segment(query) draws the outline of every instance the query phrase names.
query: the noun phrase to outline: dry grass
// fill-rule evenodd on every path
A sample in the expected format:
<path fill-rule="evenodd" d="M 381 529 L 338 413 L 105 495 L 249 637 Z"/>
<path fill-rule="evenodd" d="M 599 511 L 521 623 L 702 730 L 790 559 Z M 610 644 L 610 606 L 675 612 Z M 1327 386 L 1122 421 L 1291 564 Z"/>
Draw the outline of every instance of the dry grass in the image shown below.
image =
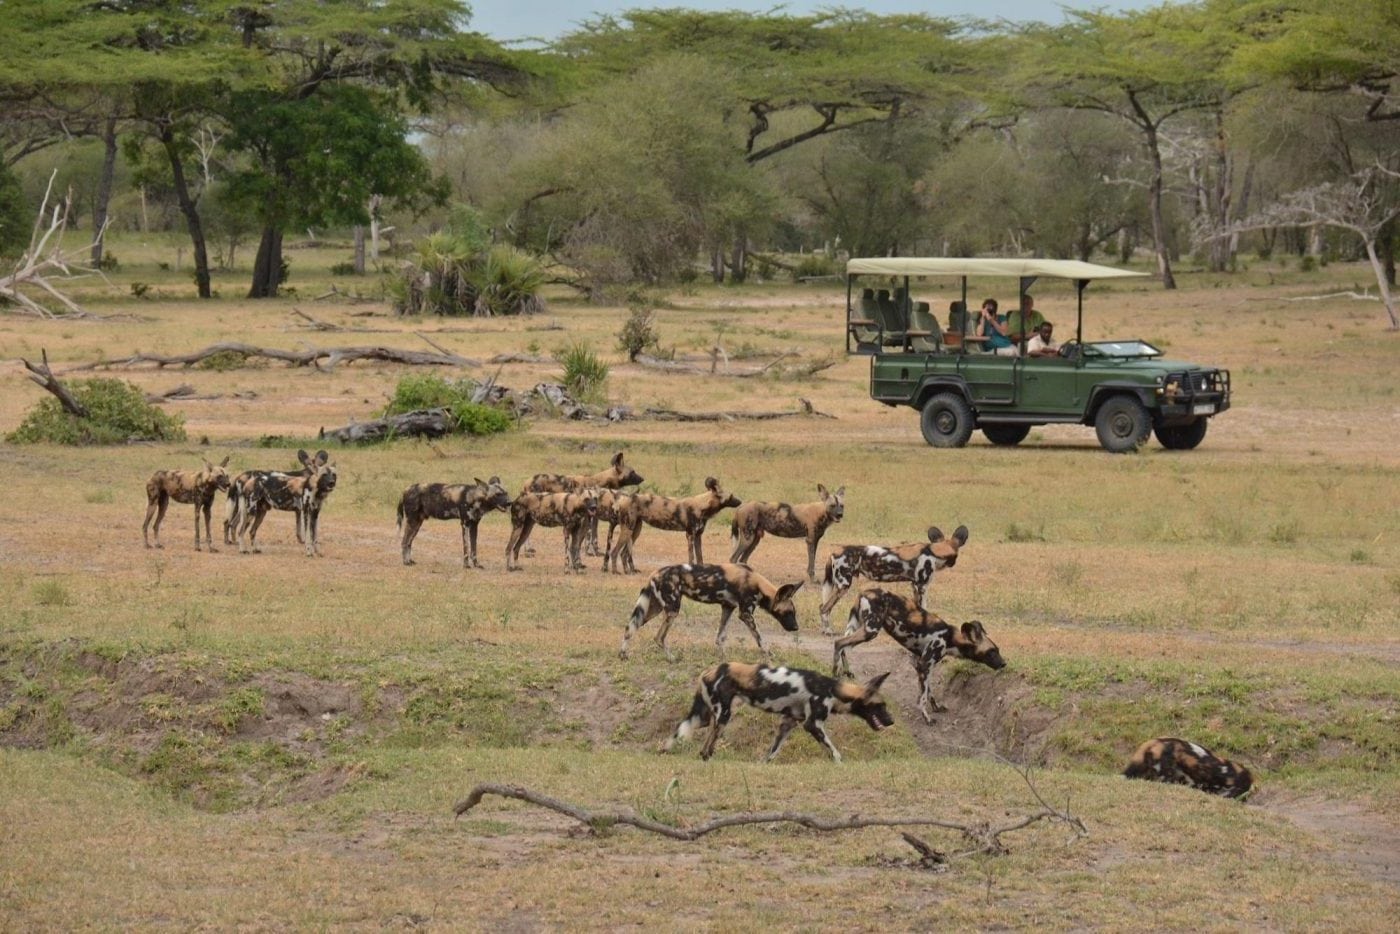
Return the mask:
<path fill-rule="evenodd" d="M 142 350 L 181 353 L 225 338 L 272 346 L 378 343 L 426 348 L 414 330 L 465 356 L 551 351 L 579 338 L 605 355 L 612 401 L 698 410 L 783 408 L 802 396 L 839 419 L 727 425 L 539 421 L 504 437 L 333 450 L 342 480 L 323 517 L 324 560 L 304 559 L 284 514 L 268 518 L 262 556 L 192 551 L 189 507 L 171 506 L 161 552 L 139 547 L 148 473 L 232 452 L 231 468 L 291 466 L 296 445 L 383 406 L 402 368 L 352 365 L 329 372 L 266 367 L 123 374 L 150 391 L 185 382 L 222 400 L 182 402 L 191 444 L 94 450 L 0 446 L 0 743 L 53 748 L 0 752 L 0 916 L 5 926 L 292 925 L 660 925 L 1130 926 L 1196 927 L 1199 905 L 1217 926 L 1384 928 L 1400 907 L 1396 877 L 1373 852 L 1395 838 L 1397 723 L 1400 580 L 1400 408 L 1393 383 L 1400 347 L 1372 304 L 1283 301 L 1347 286 L 1365 270 L 1334 266 L 1307 277 L 1270 265 L 1218 283 L 1196 275 L 1182 292 L 1091 288 L 1088 335 L 1142 336 L 1166 345 L 1170 356 L 1230 366 L 1237 399 L 1196 452 L 1106 456 L 1086 428 L 1038 428 L 1021 448 L 932 451 L 920 441 L 915 413 L 872 404 L 861 357 L 799 382 L 665 375 L 626 363 L 614 340 L 628 312 L 556 301 L 551 315 L 527 319 L 423 320 L 352 316 L 375 307 L 307 301 L 330 281 L 311 272 L 343 258 L 330 250 L 294 253 L 295 298 L 197 305 L 182 277 L 152 268 L 165 246 L 117 243 L 125 268 L 112 283 L 83 286 L 96 311 L 140 314 L 139 321 L 43 322 L 0 316 L 0 428 L 12 428 L 40 395 L 13 359 L 46 348 L 55 367 Z M 714 613 L 690 608 L 672 639 L 681 660 L 670 666 L 647 647 L 622 664 L 613 655 L 641 580 L 589 573 L 564 579 L 556 532 L 541 529 L 523 573 L 503 572 L 504 519 L 482 523 L 483 571 L 462 571 L 457 529 L 435 522 L 417 539 L 413 569 L 400 566 L 392 506 L 409 483 L 499 474 L 512 489 L 536 471 L 594 471 L 622 447 L 652 489 L 686 494 L 714 474 L 742 498 L 812 499 L 816 482 L 847 486 L 847 518 L 829 542 L 913 540 L 930 524 L 973 531 L 962 561 L 935 584 L 932 605 L 951 620 L 982 619 L 1011 665 L 1001 674 L 949 664 L 939 691 L 953 709 L 932 732 L 915 723 L 908 665 L 880 642 L 853 653 L 860 673 L 889 669 L 900 726 L 879 738 L 848 722 L 835 732 L 848 764 L 832 767 L 800 736 L 770 768 L 752 764 L 775 723 L 744 710 L 714 763 L 649 751 L 685 708 L 692 676 L 713 660 Z M 925 756 L 982 732 L 1051 766 L 1040 785 L 1086 818 L 1093 836 L 1074 843 L 1050 828 L 1027 831 L 1008 858 L 963 865 L 937 879 L 885 864 L 908 853 L 893 833 L 872 831 L 834 838 L 750 829 L 690 848 L 622 831 L 598 840 L 568 835 L 561 820 L 498 803 L 452 824 L 449 805 L 476 780 L 520 781 L 589 803 L 622 802 L 679 822 L 742 808 L 1002 814 L 1031 804 L 1011 770 L 976 759 Z M 840 351 L 836 289 L 753 286 L 678 294 L 656 316 L 663 345 L 821 355 Z M 1184 734 L 1252 764 L 1263 786 L 1254 807 L 1117 779 L 1111 771 L 1141 738 Z M 281 715 L 275 682 L 352 697 L 349 712 L 286 717 L 285 736 L 256 726 Z M 760 624 L 785 661 L 822 667 L 814 588 L 801 594 L 802 643 Z M 799 579 L 806 563 L 800 542 L 768 539 L 753 560 L 773 580 Z M 684 558 L 682 537 L 647 529 L 636 547 L 643 571 Z M 1070 294 L 1043 285 L 1036 304 L 1064 330 L 1073 317 Z M 499 380 L 520 388 L 560 374 L 551 364 L 505 366 Z M 1320 801 L 1343 801 L 1363 829 L 1304 820 Z M 312 333 L 297 328 L 289 308 L 374 333 Z M 705 537 L 708 559 L 728 557 L 728 520 L 722 516 Z M 158 301 L 125 297 L 131 279 L 152 282 Z M 731 634 L 731 653 L 751 657 L 745 633 Z M 241 276 L 217 283 L 226 296 L 242 293 Z M 290 439 L 272 450 L 253 446 L 265 434 Z"/>

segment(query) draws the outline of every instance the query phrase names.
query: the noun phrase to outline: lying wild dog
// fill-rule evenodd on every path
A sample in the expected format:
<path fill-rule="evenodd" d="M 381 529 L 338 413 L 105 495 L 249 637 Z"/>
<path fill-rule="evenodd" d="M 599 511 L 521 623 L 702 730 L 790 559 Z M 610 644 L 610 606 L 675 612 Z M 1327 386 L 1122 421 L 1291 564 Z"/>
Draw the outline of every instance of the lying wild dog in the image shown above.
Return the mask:
<path fill-rule="evenodd" d="M 764 657 L 770 656 L 754 621 L 754 609 L 761 607 L 787 631 L 794 632 L 799 628 L 793 598 L 805 582 L 776 586 L 746 565 L 738 564 L 703 565 L 682 564 L 664 567 L 656 571 L 641 591 L 624 633 L 620 657 L 626 659 L 631 638 L 650 619 L 664 611 L 665 616 L 655 638 L 656 644 L 671 658 L 664 642 L 669 629 L 680 610 L 682 597 L 687 597 L 701 603 L 718 604 L 723 607 L 715 646 L 722 648 L 731 615 L 738 610 L 740 620 L 747 626 Z"/>
<path fill-rule="evenodd" d="M 743 504 L 739 499 L 723 490 L 715 477 L 707 477 L 705 481 L 706 492 L 683 498 L 671 498 L 659 494 L 639 493 L 634 496 L 636 511 L 629 544 L 634 543 L 641 532 L 643 523 L 664 530 L 686 532 L 688 548 L 688 560 L 695 564 L 704 563 L 702 537 L 708 521 L 724 508 L 738 508 Z"/>
<path fill-rule="evenodd" d="M 852 674 L 846 649 L 873 640 L 882 629 L 913 655 L 912 661 L 918 676 L 920 689 L 918 707 L 926 722 L 933 723 L 932 713 L 943 709 L 932 696 L 931 670 L 944 656 L 949 654 L 981 663 L 993 669 L 1006 667 L 997 647 L 990 639 L 979 621 L 965 622 L 958 628 L 920 607 L 910 598 L 871 587 L 861 593 L 852 609 L 844 636 L 835 640 L 832 670 L 833 676 L 841 669 L 847 675 Z"/>
<path fill-rule="evenodd" d="M 970 534 L 965 526 L 958 526 L 950 540 L 935 526 L 927 530 L 928 544 L 904 544 L 892 548 L 870 545 L 842 546 L 832 553 L 825 567 L 820 614 L 823 635 L 831 635 L 830 620 L 831 610 L 858 577 L 877 582 L 909 581 L 912 585 L 915 598 L 921 608 L 926 608 L 926 593 L 936 571 L 955 565 L 960 550 L 966 543 Z"/>
<path fill-rule="evenodd" d="M 506 566 L 509 571 L 519 570 L 519 557 L 521 549 L 535 525 L 562 528 L 565 554 L 565 573 L 584 571 L 580 549 L 590 521 L 597 515 L 598 495 L 596 489 L 586 489 L 580 492 L 562 493 L 521 493 L 509 506 L 512 529 L 506 548 Z"/>
<path fill-rule="evenodd" d="M 828 751 L 834 761 L 840 762 L 842 758 L 825 730 L 825 722 L 832 713 L 844 713 L 859 717 L 877 732 L 892 725 L 894 720 L 877 692 L 889 673 L 881 674 L 862 685 L 849 681 L 840 681 L 809 670 L 726 662 L 703 672 L 688 716 L 681 721 L 672 737 L 663 745 L 662 750 L 669 752 L 677 741 L 688 737 L 695 729 L 710 725 L 710 733 L 699 754 L 704 761 L 710 758 L 724 728 L 730 720 L 735 702 L 746 702 L 758 709 L 781 715 L 783 719 L 775 739 L 764 760 L 771 761 L 778 753 L 793 728 L 800 724 Z"/>
<path fill-rule="evenodd" d="M 302 473 L 258 472 L 250 485 L 240 490 L 237 510 L 240 520 L 237 536 L 241 553 L 260 552 L 255 540 L 258 530 L 269 511 L 273 509 L 296 512 L 299 541 L 304 541 L 308 557 L 319 554 L 319 515 L 321 507 L 336 485 L 337 477 L 336 469 L 329 461 L 329 454 L 321 449 L 313 459 L 305 450 L 298 450 L 298 458 L 304 468 Z"/>
<path fill-rule="evenodd" d="M 600 490 L 597 520 L 591 526 L 595 530 L 599 521 L 607 520 L 609 524 L 606 546 L 601 552 L 604 558 L 602 570 L 617 573 L 625 572 L 631 574 L 638 573 L 631 551 L 632 531 L 638 521 L 635 495 L 615 490 Z M 614 544 L 614 535 L 620 527 L 621 531 Z"/>
<path fill-rule="evenodd" d="M 404 490 L 397 508 L 397 526 L 403 530 L 402 545 L 402 560 L 405 565 L 413 565 L 412 544 L 426 519 L 459 519 L 461 524 L 464 567 L 482 568 L 477 558 L 477 535 L 480 519 L 489 511 L 508 511 L 511 498 L 496 475 L 488 481 L 476 478 L 474 484 L 416 484 Z"/>
<path fill-rule="evenodd" d="M 735 545 L 729 561 L 739 563 L 747 562 L 766 533 L 785 538 L 805 538 L 808 555 L 808 580 L 816 584 L 815 560 L 818 543 L 829 526 L 842 520 L 844 513 L 844 485 L 831 494 L 821 483 L 816 488 L 822 500 L 795 505 L 753 501 L 745 503 L 736 510 L 731 527 L 731 540 Z"/>
<path fill-rule="evenodd" d="M 1248 768 L 1218 757 L 1198 744 L 1177 738 L 1158 738 L 1141 743 L 1123 773 L 1124 777 L 1187 785 L 1214 794 L 1229 798 L 1244 798 L 1253 786 L 1252 776 Z"/>
<path fill-rule="evenodd" d="M 587 488 L 595 488 L 600 490 L 617 490 L 622 487 L 640 485 L 644 478 L 624 462 L 624 452 L 619 451 L 613 457 L 608 468 L 593 474 L 580 475 L 536 474 L 524 487 L 523 492 L 547 493 L 564 492 L 578 492 Z M 593 556 L 606 555 L 598 548 L 597 519 L 608 519 L 607 515 L 600 515 L 589 522 L 587 554 Z M 533 553 L 527 549 L 527 554 Z"/>
<path fill-rule="evenodd" d="M 230 458 L 226 456 L 217 466 L 206 459 L 203 469 L 197 471 L 181 470 L 157 470 L 147 482 L 148 507 L 143 526 L 143 542 L 148 549 L 152 546 L 147 536 L 154 515 L 154 528 L 155 548 L 164 548 L 159 539 L 160 528 L 170 501 L 194 505 L 196 551 L 201 550 L 200 527 L 201 513 L 204 520 L 204 533 L 210 553 L 216 551 L 210 529 L 212 506 L 219 490 L 229 490 L 230 481 L 226 468 Z"/>

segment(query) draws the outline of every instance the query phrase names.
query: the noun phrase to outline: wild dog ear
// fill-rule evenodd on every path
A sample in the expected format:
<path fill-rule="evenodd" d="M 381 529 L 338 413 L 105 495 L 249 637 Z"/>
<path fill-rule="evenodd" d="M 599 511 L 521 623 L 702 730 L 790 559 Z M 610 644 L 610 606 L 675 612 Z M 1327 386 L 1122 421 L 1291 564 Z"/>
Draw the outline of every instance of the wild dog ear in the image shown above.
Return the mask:
<path fill-rule="evenodd" d="M 214 468 L 213 463 L 206 458 L 202 459 L 206 471 L 212 472 Z"/>
<path fill-rule="evenodd" d="M 624 453 L 626 452 L 618 451 L 613 457 L 610 464 L 614 467 L 621 467 L 624 459 Z"/>
<path fill-rule="evenodd" d="M 879 690 L 885 680 L 889 676 L 890 672 L 885 672 L 867 681 L 864 686 L 864 695 L 866 698 L 873 697 Z"/>
<path fill-rule="evenodd" d="M 777 602 L 783 602 L 791 599 L 805 584 L 805 580 L 791 584 L 781 585 L 778 589 L 776 595 Z"/>
<path fill-rule="evenodd" d="M 938 527 L 930 527 L 927 531 L 927 537 L 930 543 L 937 543 L 943 541 L 945 536 Z"/>
<path fill-rule="evenodd" d="M 231 459 L 231 454 L 225 457 L 219 464 L 219 467 L 226 468 L 229 463 Z"/>
<path fill-rule="evenodd" d="M 971 641 L 976 642 L 986 637 L 986 632 L 983 624 L 979 621 L 974 620 L 963 623 L 960 628 L 963 636 Z"/>
<path fill-rule="evenodd" d="M 828 496 L 828 492 L 824 484 L 818 483 L 817 488 L 819 495 L 824 498 Z"/>
<path fill-rule="evenodd" d="M 838 499 L 842 498 L 845 492 L 845 488 L 843 484 L 836 490 L 835 495 Z"/>
<path fill-rule="evenodd" d="M 960 525 L 953 534 L 952 539 L 960 549 L 968 541 L 969 535 L 969 531 L 966 526 Z"/>
<path fill-rule="evenodd" d="M 324 466 L 329 460 L 329 453 L 325 450 L 319 450 L 316 455 L 315 461 L 318 466 Z"/>
<path fill-rule="evenodd" d="M 479 486 L 486 486 L 487 484 L 486 482 L 481 480 L 478 476 L 474 478 L 474 483 Z"/>
<path fill-rule="evenodd" d="M 717 478 L 713 477 L 707 477 L 705 481 L 705 487 L 714 492 L 718 492 L 719 488 L 719 482 Z"/>
<path fill-rule="evenodd" d="M 499 485 L 501 482 L 499 476 L 494 475 L 490 477 L 488 483 L 495 485 Z"/>
<path fill-rule="evenodd" d="M 303 449 L 298 450 L 297 457 L 299 462 L 306 466 L 310 466 L 310 455 Z"/>

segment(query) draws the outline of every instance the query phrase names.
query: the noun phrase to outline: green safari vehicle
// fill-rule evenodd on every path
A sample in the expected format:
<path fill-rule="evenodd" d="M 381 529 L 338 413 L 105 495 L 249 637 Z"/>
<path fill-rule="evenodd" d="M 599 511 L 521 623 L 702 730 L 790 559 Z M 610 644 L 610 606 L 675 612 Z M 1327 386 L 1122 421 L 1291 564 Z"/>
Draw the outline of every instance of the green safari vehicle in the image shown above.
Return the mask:
<path fill-rule="evenodd" d="M 1166 449 L 1192 450 L 1204 440 L 1209 420 L 1230 407 L 1230 378 L 1228 370 L 1163 359 L 1162 352 L 1143 339 L 1085 341 L 1083 326 L 1083 292 L 1091 280 L 1138 277 L 1140 273 L 1076 261 L 1046 260 L 925 258 L 852 258 L 847 265 L 847 353 L 871 354 L 870 389 L 872 399 L 891 406 L 909 406 L 919 411 L 923 437 L 934 447 L 963 447 L 977 429 L 994 445 L 1018 445 L 1034 426 L 1049 424 L 1093 425 L 1103 448 L 1116 454 L 1137 450 L 1153 432 Z M 968 278 L 1016 278 L 1019 296 L 1041 277 L 1072 280 L 1077 295 L 1077 320 L 1073 337 L 1064 341 L 1054 355 L 1027 356 L 1024 337 L 1016 355 L 1003 356 L 982 352 L 978 314 L 968 308 Z M 909 289 L 922 287 L 925 278 L 960 279 L 960 297 L 949 305 L 949 327 L 944 328 L 926 301 L 917 301 Z M 949 297 L 946 291 L 929 289 L 930 293 Z"/>

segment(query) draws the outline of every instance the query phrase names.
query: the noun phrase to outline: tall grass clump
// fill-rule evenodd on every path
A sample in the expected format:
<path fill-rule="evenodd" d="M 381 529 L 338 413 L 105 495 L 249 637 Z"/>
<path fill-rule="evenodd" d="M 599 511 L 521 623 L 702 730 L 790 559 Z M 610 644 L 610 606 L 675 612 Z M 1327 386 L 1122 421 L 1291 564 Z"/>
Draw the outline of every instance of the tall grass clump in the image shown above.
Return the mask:
<path fill-rule="evenodd" d="M 434 314 L 452 316 L 482 316 L 532 314 L 543 310 L 545 306 L 540 292 L 548 277 L 544 266 L 536 257 L 508 245 L 490 243 L 490 236 L 478 213 L 459 207 L 443 230 L 417 242 L 415 254 L 404 266 L 400 276 L 390 283 L 390 291 L 399 314 Z"/>
<path fill-rule="evenodd" d="M 114 379 L 76 380 L 67 386 L 75 400 L 88 411 L 87 417 L 79 417 L 67 412 L 56 398 L 45 398 L 29 411 L 22 422 L 6 439 L 12 443 L 50 443 L 66 445 L 90 445 L 119 444 L 134 441 L 181 441 L 187 439 L 182 415 L 167 413 L 147 401 L 142 390 L 130 383 Z"/>
<path fill-rule="evenodd" d="M 588 402 L 603 402 L 605 384 L 609 369 L 587 343 L 576 341 L 556 353 L 556 360 L 563 366 L 563 382 L 568 391 L 577 399 Z"/>
<path fill-rule="evenodd" d="M 510 414 L 494 406 L 473 402 L 472 397 L 477 385 L 469 380 L 448 380 L 436 375 L 410 375 L 399 380 L 392 398 L 385 410 L 384 415 L 393 415 L 428 409 L 442 408 L 450 411 L 459 431 L 474 435 L 487 435 L 509 430 L 514 424 Z"/>

